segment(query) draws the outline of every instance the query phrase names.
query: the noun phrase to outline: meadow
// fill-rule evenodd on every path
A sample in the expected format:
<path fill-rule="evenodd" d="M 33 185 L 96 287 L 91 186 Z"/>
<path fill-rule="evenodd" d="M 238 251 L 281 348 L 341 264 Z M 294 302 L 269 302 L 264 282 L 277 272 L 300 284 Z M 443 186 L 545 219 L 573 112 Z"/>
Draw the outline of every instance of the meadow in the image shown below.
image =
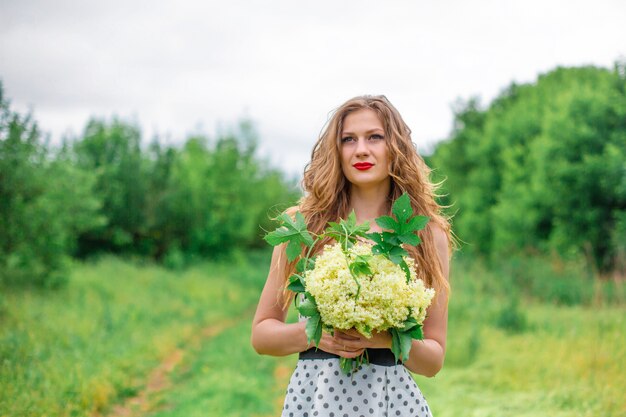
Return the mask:
<path fill-rule="evenodd" d="M 53 291 L 28 288 L 3 288 L 0 298 L 0 417 L 33 416 L 277 416 L 295 357 L 275 358 L 256 355 L 249 342 L 251 318 L 267 272 L 269 255 L 262 251 L 173 271 L 148 263 L 110 258 L 73 265 L 68 284 Z M 479 263 L 459 257 L 453 261 L 447 358 L 444 368 L 435 378 L 415 377 L 437 417 L 460 416 L 626 416 L 626 345 L 624 337 L 626 326 L 623 282 L 595 282 L 577 269 L 537 262 L 499 269 L 487 269 Z"/>

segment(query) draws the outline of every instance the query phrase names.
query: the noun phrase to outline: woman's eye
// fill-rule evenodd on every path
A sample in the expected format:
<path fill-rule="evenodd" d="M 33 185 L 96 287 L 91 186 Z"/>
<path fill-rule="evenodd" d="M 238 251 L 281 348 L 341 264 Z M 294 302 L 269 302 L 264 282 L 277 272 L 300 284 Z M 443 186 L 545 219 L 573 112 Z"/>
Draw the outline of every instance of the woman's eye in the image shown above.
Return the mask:
<path fill-rule="evenodd" d="M 383 140 L 384 138 L 385 137 L 379 134 L 375 134 L 370 136 L 370 139 L 379 140 Z"/>
<path fill-rule="evenodd" d="M 349 136 L 345 136 L 347 137 L 343 137 L 341 140 L 342 143 L 348 142 L 352 140 L 353 140 L 353 138 Z"/>

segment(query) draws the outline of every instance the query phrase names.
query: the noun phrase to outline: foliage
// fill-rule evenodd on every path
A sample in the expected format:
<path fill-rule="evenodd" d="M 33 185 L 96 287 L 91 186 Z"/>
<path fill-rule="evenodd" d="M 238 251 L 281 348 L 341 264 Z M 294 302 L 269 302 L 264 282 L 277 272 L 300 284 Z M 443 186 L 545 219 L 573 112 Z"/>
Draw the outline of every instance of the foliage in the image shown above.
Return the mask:
<path fill-rule="evenodd" d="M 100 202 L 93 192 L 94 175 L 73 165 L 65 148 L 54 154 L 44 141 L 36 124 L 29 115 L 22 116 L 11 110 L 0 85 L 0 231 L 0 282 L 54 286 L 63 282 L 66 276 L 66 265 L 69 253 L 75 248 L 77 236 L 85 230 L 99 225 L 103 221 L 97 214 Z"/>
<path fill-rule="evenodd" d="M 146 204 L 148 171 L 142 156 L 140 131 L 138 127 L 115 119 L 109 125 L 104 121 L 93 119 L 88 122 L 82 138 L 73 146 L 78 166 L 87 171 L 94 172 L 97 178 L 96 191 L 103 201 L 101 212 L 107 219 L 106 224 L 90 230 L 81 236 L 82 252 L 90 251 L 94 248 L 103 248 L 120 252 L 132 248 L 143 233 L 144 221 L 143 210 Z"/>
<path fill-rule="evenodd" d="M 171 216 L 170 229 L 172 243 L 188 255 L 211 256 L 229 251 L 236 246 L 253 246 L 260 241 L 260 225 L 267 224 L 269 209 L 279 202 L 286 206 L 293 203 L 297 197 L 294 186 L 283 179 L 279 172 L 269 168 L 255 156 L 256 137 L 251 125 L 246 121 L 239 126 L 239 132 L 218 137 L 212 147 L 206 137 L 191 137 L 180 151 L 173 163 L 169 182 L 166 188 L 168 192 L 163 201 L 163 210 Z"/>
<path fill-rule="evenodd" d="M 557 252 L 566 257 L 588 257 L 601 272 L 615 268 L 626 237 L 623 218 L 626 207 L 626 77 L 623 70 L 624 64 L 617 63 L 614 71 L 592 67 L 572 68 L 559 68 L 540 77 L 535 83 L 523 85 L 512 84 L 483 111 L 475 98 L 457 106 L 454 129 L 449 140 L 438 145 L 430 160 L 438 172 L 445 173 L 444 193 L 448 194 L 443 203 L 453 203 L 456 233 L 467 242 L 470 252 L 496 258 L 514 253 Z"/>
<path fill-rule="evenodd" d="M 375 243 L 372 250 L 373 254 L 381 254 L 402 268 L 407 276 L 407 283 L 410 278 L 409 268 L 403 257 L 408 256 L 408 252 L 401 246 L 404 244 L 415 246 L 421 242 L 417 232 L 425 227 L 430 218 L 425 216 L 413 215 L 413 211 L 408 194 L 405 193 L 394 202 L 392 209 L 395 219 L 389 216 L 383 216 L 376 219 L 376 223 L 381 227 L 388 230 L 381 233 L 374 233 L 366 234 L 368 238 L 372 239 Z"/>
<path fill-rule="evenodd" d="M 256 155 L 256 135 L 250 122 L 243 121 L 236 132 L 220 136 L 212 143 L 207 137 L 200 135 L 191 136 L 180 149 L 162 145 L 155 140 L 146 151 L 141 148 L 141 135 L 137 126 L 115 119 L 109 123 L 97 120 L 90 121 L 82 138 L 75 142 L 74 149 L 81 167 L 96 172 L 98 179 L 97 191 L 104 201 L 102 213 L 109 220 L 103 227 L 91 230 L 81 237 L 83 254 L 106 251 L 137 254 L 165 260 L 167 264 L 178 267 L 187 260 L 197 257 L 215 257 L 233 250 L 237 246 L 253 246 L 259 239 L 259 225 L 272 206 L 279 201 L 286 205 L 296 200 L 295 187 L 286 181 L 280 173 L 267 167 Z"/>
<path fill-rule="evenodd" d="M 181 147 L 160 144 L 157 138 L 146 147 L 142 145 L 142 136 L 138 125 L 116 118 L 109 121 L 95 118 L 89 121 L 82 135 L 66 141 L 57 150 L 47 145 L 31 115 L 23 116 L 11 111 L 0 86 L 0 227 L 0 282 L 27 282 L 51 285 L 62 282 L 66 275 L 65 266 L 72 255 L 82 257 L 109 252 L 152 258 L 178 270 L 194 259 L 223 257 L 237 248 L 250 248 L 261 245 L 261 229 L 269 225 L 272 211 L 292 205 L 299 195 L 294 183 L 256 155 L 257 137 L 251 122 L 244 119 L 234 131 L 222 134 L 213 140 L 201 135 L 190 136 Z"/>

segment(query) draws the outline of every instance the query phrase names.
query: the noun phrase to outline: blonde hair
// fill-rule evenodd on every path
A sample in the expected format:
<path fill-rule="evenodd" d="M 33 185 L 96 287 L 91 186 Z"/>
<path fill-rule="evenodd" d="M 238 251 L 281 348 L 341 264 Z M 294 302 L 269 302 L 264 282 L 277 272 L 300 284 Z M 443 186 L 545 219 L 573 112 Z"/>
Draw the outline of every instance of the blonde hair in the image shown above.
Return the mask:
<path fill-rule="evenodd" d="M 346 115 L 359 110 L 366 109 L 374 110 L 383 124 L 390 162 L 389 169 L 391 184 L 388 200 L 388 212 L 391 213 L 391 204 L 405 192 L 409 195 L 415 214 L 427 216 L 431 219 L 426 228 L 417 233 L 423 242 L 415 247 L 406 248 L 419 266 L 416 274 L 429 286 L 438 291 L 449 292 L 449 285 L 444 276 L 434 243 L 433 228 L 437 226 L 443 230 L 447 236 L 450 249 L 454 246 L 449 220 L 441 212 L 442 207 L 436 202 L 436 190 L 440 184 L 433 184 L 429 179 L 431 170 L 419 155 L 410 137 L 411 131 L 395 108 L 385 96 L 371 96 L 367 95 L 352 98 L 336 109 L 316 143 L 312 151 L 311 160 L 305 168 L 302 183 L 305 194 L 300 201 L 298 209 L 305 217 L 308 229 L 315 234 L 322 233 L 329 221 L 336 221 L 347 216 L 350 205 L 350 186 L 341 169 L 340 154 L 341 136 Z M 318 243 L 312 252 L 317 253 L 328 241 Z M 289 264 L 286 277 L 292 274 L 296 265 Z"/>

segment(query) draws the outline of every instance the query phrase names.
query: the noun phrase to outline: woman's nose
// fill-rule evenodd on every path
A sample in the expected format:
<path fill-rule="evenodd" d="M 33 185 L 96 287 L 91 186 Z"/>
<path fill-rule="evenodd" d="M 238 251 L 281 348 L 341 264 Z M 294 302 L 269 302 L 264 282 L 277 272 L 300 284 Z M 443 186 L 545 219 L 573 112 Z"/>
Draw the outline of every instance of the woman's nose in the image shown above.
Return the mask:
<path fill-rule="evenodd" d="M 359 157 L 361 155 L 365 155 L 369 154 L 369 150 L 367 142 L 368 141 L 364 138 L 358 138 L 357 143 L 356 153 Z"/>

